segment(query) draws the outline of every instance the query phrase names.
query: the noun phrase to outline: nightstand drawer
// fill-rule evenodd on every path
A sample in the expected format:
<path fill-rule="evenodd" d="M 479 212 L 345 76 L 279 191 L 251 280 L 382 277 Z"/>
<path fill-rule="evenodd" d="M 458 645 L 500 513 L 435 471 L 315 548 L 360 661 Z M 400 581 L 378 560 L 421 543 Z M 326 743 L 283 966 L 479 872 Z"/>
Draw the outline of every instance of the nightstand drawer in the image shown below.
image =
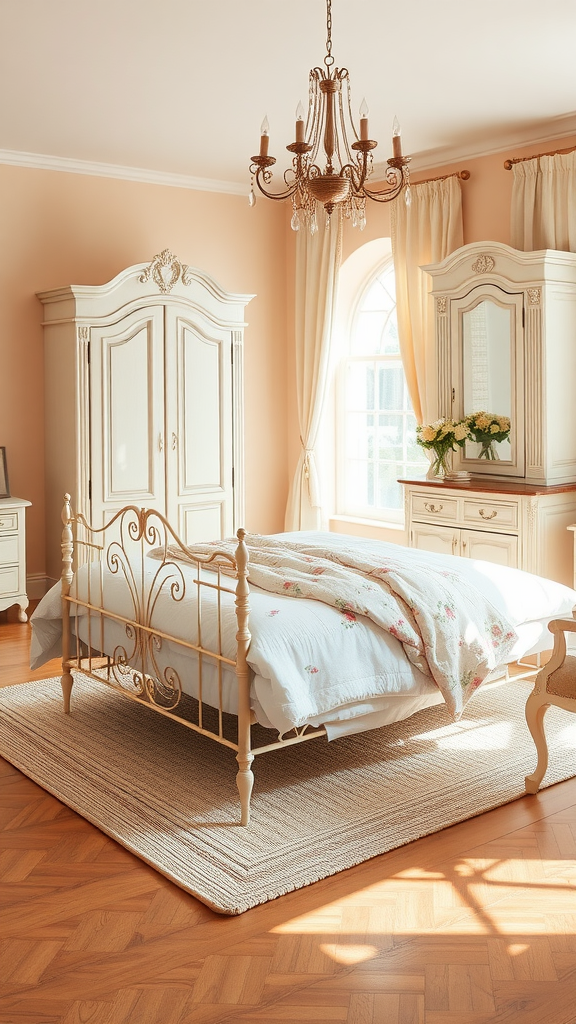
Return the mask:
<path fill-rule="evenodd" d="M 416 493 L 411 496 L 411 515 L 419 519 L 423 518 L 430 522 L 435 520 L 452 522 L 457 520 L 458 514 L 458 501 L 454 498 L 448 498 L 433 495 L 429 496 L 421 493 Z"/>
<path fill-rule="evenodd" d="M 18 535 L 8 535 L 6 536 L 0 536 L 0 566 L 9 565 L 19 562 L 19 550 Z"/>
<path fill-rule="evenodd" d="M 513 529 L 518 529 L 518 506 L 514 504 L 506 504 L 497 502 L 473 501 L 463 501 L 463 521 L 468 524 L 488 526 L 498 529 L 504 528 Z"/>
<path fill-rule="evenodd" d="M 7 568 L 0 567 L 0 597 L 7 596 L 11 594 L 18 594 L 19 590 L 19 571 L 18 566 L 14 566 Z"/>
<path fill-rule="evenodd" d="M 11 532 L 17 531 L 18 525 L 18 517 L 17 513 L 4 513 L 0 515 L 0 533 Z"/>

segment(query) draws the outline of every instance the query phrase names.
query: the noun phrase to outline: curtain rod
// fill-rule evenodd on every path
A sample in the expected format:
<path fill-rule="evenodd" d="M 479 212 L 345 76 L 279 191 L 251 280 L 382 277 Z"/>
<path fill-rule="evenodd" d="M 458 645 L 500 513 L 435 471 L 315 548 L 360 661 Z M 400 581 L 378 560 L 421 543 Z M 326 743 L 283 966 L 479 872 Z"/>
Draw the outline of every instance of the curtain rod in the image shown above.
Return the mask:
<path fill-rule="evenodd" d="M 456 177 L 462 180 L 467 180 L 471 177 L 470 170 L 464 169 L 463 170 L 440 176 L 413 182 L 414 185 L 430 183 L 436 181 L 446 180 L 451 177 Z"/>
<path fill-rule="evenodd" d="M 541 156 L 551 156 L 568 154 L 572 152 L 576 151 L 576 146 L 565 149 L 562 149 L 551 152 L 536 154 L 530 157 L 518 158 L 510 158 L 504 161 L 504 169 L 511 170 L 513 165 L 530 160 L 535 159 Z"/>

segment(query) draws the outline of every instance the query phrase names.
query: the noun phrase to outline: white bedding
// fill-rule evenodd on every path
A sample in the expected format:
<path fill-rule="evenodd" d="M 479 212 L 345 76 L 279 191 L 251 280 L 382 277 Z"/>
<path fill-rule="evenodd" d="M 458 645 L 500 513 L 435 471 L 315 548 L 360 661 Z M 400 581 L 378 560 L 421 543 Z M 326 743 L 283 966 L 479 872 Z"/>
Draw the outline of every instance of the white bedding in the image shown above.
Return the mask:
<path fill-rule="evenodd" d="M 304 723 L 327 724 L 329 737 L 373 727 L 405 717 L 424 706 L 443 701 L 435 683 L 407 660 L 400 642 L 360 615 L 352 627 L 345 614 L 320 602 L 267 593 L 250 588 L 250 626 L 252 637 L 248 658 L 254 677 L 252 683 L 252 705 L 259 721 L 283 733 Z M 449 560 L 450 568 L 460 571 L 514 627 L 519 637 L 507 659 L 514 661 L 525 654 L 551 647 L 545 624 L 553 617 L 570 615 L 576 603 L 576 593 L 565 586 L 516 570 L 492 564 L 454 557 Z M 60 612 L 60 588 L 58 584 L 42 601 L 33 616 L 32 668 L 58 655 L 61 633 Z M 342 548 L 356 547 L 366 553 L 377 548 L 379 558 L 404 556 L 410 566 L 447 566 L 444 556 L 335 534 L 297 533 L 283 536 L 304 543 L 329 542 Z M 158 605 L 154 620 L 155 627 L 177 637 L 195 639 L 196 607 L 166 599 Z M 130 618 L 133 613 L 127 587 L 120 577 L 107 574 L 104 585 L 106 607 Z M 227 626 L 223 654 L 235 657 L 235 621 L 233 597 L 223 602 L 223 616 Z M 195 695 L 195 684 L 187 664 L 174 661 L 184 655 L 166 646 L 162 656 L 182 673 L 184 688 Z M 225 711 L 236 712 L 234 677 L 224 681 Z M 189 592 L 193 593 L 194 567 L 180 564 Z M 159 564 L 147 558 L 146 576 L 151 579 Z M 206 680 L 203 698 L 208 701 L 210 681 Z M 118 640 L 108 631 L 105 646 Z M 214 638 L 204 632 L 203 641 L 207 647 Z M 82 570 L 77 576 L 82 595 Z"/>

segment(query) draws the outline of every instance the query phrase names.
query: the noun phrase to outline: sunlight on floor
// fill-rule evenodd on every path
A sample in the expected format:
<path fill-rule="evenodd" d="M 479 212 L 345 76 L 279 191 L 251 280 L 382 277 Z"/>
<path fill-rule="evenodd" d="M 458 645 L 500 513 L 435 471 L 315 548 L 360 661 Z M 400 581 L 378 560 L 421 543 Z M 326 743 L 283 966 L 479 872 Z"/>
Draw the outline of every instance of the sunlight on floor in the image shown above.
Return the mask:
<path fill-rule="evenodd" d="M 538 858 L 538 876 L 534 876 L 534 861 L 530 858 L 470 858 L 457 860 L 450 875 L 411 868 L 314 911 L 278 925 L 272 929 L 273 933 L 335 935 L 345 931 L 347 937 L 362 933 L 365 943 L 325 943 L 324 952 L 340 963 L 355 964 L 374 957 L 378 951 L 369 942 L 369 936 L 393 935 L 424 935 L 441 934 L 476 935 L 480 934 L 542 936 L 549 934 L 551 913 L 565 920 L 567 932 L 572 934 L 576 917 L 571 909 L 574 891 L 572 881 L 576 868 L 572 860 Z M 515 898 L 519 888 L 530 890 L 530 912 L 517 917 L 514 911 Z M 360 906 L 367 908 L 356 927 L 350 909 Z M 517 943 L 510 946 L 510 955 L 517 956 L 526 951 L 527 946 Z M 432 908 L 429 926 L 425 922 L 427 901 Z M 346 917 L 346 928 L 342 928 L 342 917 Z"/>
<path fill-rule="evenodd" d="M 346 965 L 354 965 L 375 958 L 379 953 L 379 949 L 372 945 L 328 944 L 320 944 L 319 949 L 328 956 L 337 962 Z"/>

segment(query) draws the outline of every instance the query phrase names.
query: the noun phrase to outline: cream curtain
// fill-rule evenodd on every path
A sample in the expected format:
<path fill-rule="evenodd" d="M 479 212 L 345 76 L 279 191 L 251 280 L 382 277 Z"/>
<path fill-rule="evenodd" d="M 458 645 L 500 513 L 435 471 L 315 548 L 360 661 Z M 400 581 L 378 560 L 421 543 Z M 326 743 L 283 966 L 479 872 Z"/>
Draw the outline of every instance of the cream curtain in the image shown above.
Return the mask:
<path fill-rule="evenodd" d="M 391 204 L 392 246 L 395 271 L 398 325 L 400 348 L 410 396 L 418 423 L 429 422 L 437 417 L 437 389 L 433 308 L 429 295 L 432 280 L 421 270 L 421 266 L 438 262 L 463 244 L 461 189 L 459 178 L 455 174 L 445 179 L 427 182 L 411 186 L 411 203 L 407 206 L 403 194 Z"/>
<path fill-rule="evenodd" d="M 296 371 L 297 403 L 301 450 L 288 499 L 285 521 L 286 530 L 320 529 L 322 525 L 322 516 L 320 483 L 315 451 L 327 386 L 330 361 L 330 344 L 336 297 L 336 288 L 341 258 L 342 221 L 338 211 L 331 215 L 328 226 L 324 227 L 325 217 L 321 210 L 319 231 L 313 235 L 302 226 L 296 238 L 296 282 L 295 315 Z"/>
<path fill-rule="evenodd" d="M 576 252 L 576 152 L 565 154 L 557 154 L 553 156 L 542 156 L 513 165 L 513 184 L 511 208 L 511 237 L 513 247 L 525 251 L 553 249 Z"/>

